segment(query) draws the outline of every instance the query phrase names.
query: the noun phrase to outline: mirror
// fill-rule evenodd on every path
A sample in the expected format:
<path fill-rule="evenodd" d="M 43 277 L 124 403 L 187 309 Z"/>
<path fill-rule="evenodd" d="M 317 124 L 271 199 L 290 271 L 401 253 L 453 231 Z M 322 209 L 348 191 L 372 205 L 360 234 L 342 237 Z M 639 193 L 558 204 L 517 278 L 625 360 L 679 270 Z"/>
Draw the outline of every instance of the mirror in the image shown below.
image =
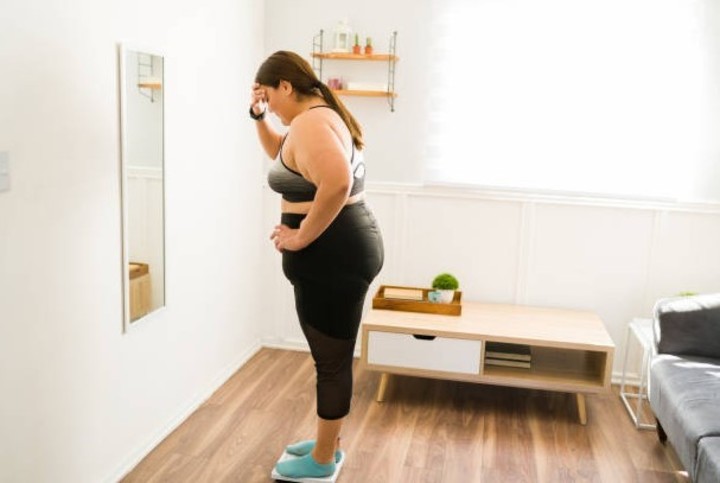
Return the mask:
<path fill-rule="evenodd" d="M 119 49 L 120 75 L 122 229 L 124 311 L 123 326 L 125 330 L 152 313 L 165 306 L 164 164 L 164 58 L 158 54 L 121 45 Z"/>

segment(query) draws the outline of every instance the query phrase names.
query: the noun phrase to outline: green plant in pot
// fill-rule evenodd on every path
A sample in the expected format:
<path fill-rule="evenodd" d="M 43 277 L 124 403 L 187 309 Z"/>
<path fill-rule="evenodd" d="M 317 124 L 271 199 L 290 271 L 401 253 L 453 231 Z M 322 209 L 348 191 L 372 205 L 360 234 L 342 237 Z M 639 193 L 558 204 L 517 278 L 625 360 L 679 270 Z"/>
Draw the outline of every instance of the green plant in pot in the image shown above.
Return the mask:
<path fill-rule="evenodd" d="M 373 53 L 373 48 L 372 41 L 371 37 L 367 37 L 366 40 L 366 44 L 364 50 L 364 54 L 367 55 L 372 55 Z"/>
<path fill-rule="evenodd" d="M 452 303 L 456 291 L 459 287 L 459 283 L 456 277 L 449 273 L 441 273 L 434 278 L 432 282 L 432 288 L 438 293 L 437 300 L 442 303 Z"/>

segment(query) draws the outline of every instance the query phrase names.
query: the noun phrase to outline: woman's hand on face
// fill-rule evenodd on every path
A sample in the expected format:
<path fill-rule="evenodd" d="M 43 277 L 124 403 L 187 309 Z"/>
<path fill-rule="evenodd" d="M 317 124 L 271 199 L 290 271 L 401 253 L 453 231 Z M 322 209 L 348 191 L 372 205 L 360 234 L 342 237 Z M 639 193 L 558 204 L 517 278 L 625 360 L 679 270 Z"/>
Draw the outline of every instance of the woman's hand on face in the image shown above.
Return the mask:
<path fill-rule="evenodd" d="M 284 250 L 291 251 L 297 251 L 304 248 L 308 245 L 300 239 L 298 235 L 298 229 L 292 229 L 285 225 L 280 224 L 275 227 L 270 237 L 273 242 L 276 249 L 281 252 Z"/>
<path fill-rule="evenodd" d="M 264 88 L 257 83 L 252 85 L 251 103 L 251 107 L 255 115 L 259 115 L 267 109 L 267 97 Z"/>

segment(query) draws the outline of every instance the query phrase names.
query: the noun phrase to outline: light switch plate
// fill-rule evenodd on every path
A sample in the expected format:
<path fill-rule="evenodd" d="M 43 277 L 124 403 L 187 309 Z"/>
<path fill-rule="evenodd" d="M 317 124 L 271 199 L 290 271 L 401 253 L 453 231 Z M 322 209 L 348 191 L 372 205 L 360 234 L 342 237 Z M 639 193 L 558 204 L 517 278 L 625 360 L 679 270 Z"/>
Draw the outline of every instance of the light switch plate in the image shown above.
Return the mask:
<path fill-rule="evenodd" d="M 9 161 L 9 153 L 0 151 L 0 192 L 6 191 L 10 191 L 10 184 Z"/>

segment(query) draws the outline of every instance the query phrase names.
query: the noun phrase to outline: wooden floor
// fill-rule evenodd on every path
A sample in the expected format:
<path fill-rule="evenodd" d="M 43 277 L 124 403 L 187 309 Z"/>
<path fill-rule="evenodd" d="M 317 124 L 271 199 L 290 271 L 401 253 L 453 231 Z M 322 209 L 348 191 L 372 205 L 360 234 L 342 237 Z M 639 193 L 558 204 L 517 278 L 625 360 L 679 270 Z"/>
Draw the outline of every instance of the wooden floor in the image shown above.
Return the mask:
<path fill-rule="evenodd" d="M 674 454 L 659 443 L 653 431 L 636 431 L 616 392 L 587 396 L 588 426 L 578 424 L 574 395 L 397 376 L 392 378 L 383 404 L 374 401 L 380 374 L 359 369 L 357 359 L 353 408 L 343 430 L 342 445 L 348 456 L 338 483 L 504 482 L 687 482 L 678 470 Z M 314 428 L 314 370 L 309 353 L 263 348 L 206 402 L 156 448 L 122 481 L 127 482 L 271 482 L 270 472 L 286 443 L 312 437 Z"/>

